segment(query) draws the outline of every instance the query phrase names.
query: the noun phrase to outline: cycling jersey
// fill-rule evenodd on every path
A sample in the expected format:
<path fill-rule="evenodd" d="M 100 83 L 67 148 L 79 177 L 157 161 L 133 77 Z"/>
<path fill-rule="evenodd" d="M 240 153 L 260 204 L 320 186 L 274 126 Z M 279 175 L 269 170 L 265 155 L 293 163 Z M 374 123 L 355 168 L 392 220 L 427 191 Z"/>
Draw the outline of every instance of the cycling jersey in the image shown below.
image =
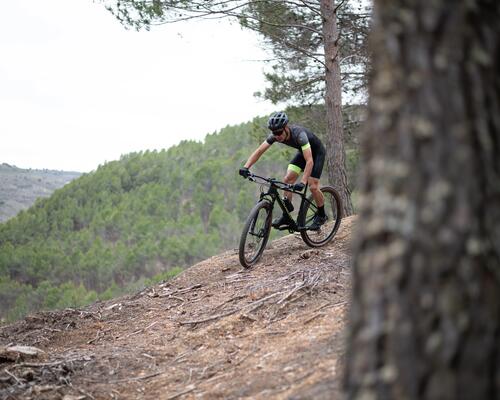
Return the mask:
<path fill-rule="evenodd" d="M 298 173 L 302 172 L 304 170 L 306 162 L 302 152 L 308 148 L 311 148 L 314 164 L 313 169 L 311 173 L 311 177 L 319 179 L 321 175 L 325 159 L 326 151 L 321 141 L 312 132 L 301 126 L 297 125 L 289 125 L 290 133 L 288 138 L 281 143 L 297 149 L 298 151 L 290 162 L 289 169 Z M 267 137 L 266 142 L 271 145 L 278 140 L 276 138 L 272 133 Z"/>
<path fill-rule="evenodd" d="M 314 156 L 315 150 L 320 152 L 323 148 L 321 141 L 310 131 L 303 127 L 298 125 L 289 126 L 290 131 L 290 135 L 288 139 L 282 142 L 284 144 L 295 148 L 299 150 L 304 150 L 310 147 Z M 271 145 L 278 140 L 276 138 L 272 133 L 266 139 L 267 143 Z"/>

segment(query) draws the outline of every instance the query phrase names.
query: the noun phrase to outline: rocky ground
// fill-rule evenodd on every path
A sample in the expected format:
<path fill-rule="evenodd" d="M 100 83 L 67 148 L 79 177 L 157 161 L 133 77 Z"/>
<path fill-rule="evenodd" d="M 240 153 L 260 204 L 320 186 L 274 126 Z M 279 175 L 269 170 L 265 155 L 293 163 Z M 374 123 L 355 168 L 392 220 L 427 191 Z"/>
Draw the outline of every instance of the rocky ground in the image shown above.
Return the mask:
<path fill-rule="evenodd" d="M 297 235 L 288 235 L 269 244 L 261 261 L 251 269 L 245 270 L 239 265 L 237 251 L 230 251 L 195 265 L 171 281 L 154 286 L 134 295 L 95 304 L 83 309 L 40 313 L 0 329 L 0 399 L 169 399 L 340 399 L 342 358 L 344 353 L 344 331 L 350 285 L 350 242 L 353 218 L 343 220 L 337 235 L 328 246 L 318 249 L 309 249 Z"/>

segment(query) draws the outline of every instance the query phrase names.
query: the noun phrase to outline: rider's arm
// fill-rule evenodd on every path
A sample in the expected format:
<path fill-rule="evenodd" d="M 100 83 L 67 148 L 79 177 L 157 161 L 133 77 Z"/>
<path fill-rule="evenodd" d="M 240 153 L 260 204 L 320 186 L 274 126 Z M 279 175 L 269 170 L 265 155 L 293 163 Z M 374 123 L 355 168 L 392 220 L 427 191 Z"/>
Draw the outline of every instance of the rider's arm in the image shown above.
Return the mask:
<path fill-rule="evenodd" d="M 309 148 L 302 150 L 302 153 L 306 162 L 302 178 L 302 182 L 304 185 L 307 184 L 309 178 L 313 168 L 314 164 L 311 148 L 309 146 Z"/>
<path fill-rule="evenodd" d="M 251 155 L 247 161 L 244 166 L 245 168 L 249 168 L 256 163 L 261 156 L 271 145 L 266 141 L 264 141 Z"/>

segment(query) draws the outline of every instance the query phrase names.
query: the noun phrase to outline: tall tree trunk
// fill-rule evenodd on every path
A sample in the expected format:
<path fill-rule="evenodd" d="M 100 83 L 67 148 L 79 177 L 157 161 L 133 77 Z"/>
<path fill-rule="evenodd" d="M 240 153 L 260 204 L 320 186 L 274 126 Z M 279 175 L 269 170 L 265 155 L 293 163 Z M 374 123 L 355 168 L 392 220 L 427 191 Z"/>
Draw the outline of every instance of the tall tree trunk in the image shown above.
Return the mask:
<path fill-rule="evenodd" d="M 441 0 L 430 2 L 406 0 L 376 0 L 373 38 L 374 76 L 371 86 L 367 130 L 364 138 L 361 206 L 353 269 L 353 293 L 345 383 L 348 399 L 446 399 L 500 399 L 500 23 L 500 4 L 499 0 L 465 1 Z"/>
<path fill-rule="evenodd" d="M 325 103 L 326 107 L 327 127 L 328 131 L 326 137 L 328 175 L 330 183 L 338 189 L 343 203 L 343 212 L 344 216 L 352 215 L 353 211 L 346 169 L 342 109 L 342 96 L 340 66 L 338 55 L 339 51 L 338 44 L 338 31 L 334 0 L 320 0 L 320 7 L 323 20 L 323 35 L 326 69 L 325 73 L 326 81 Z"/>

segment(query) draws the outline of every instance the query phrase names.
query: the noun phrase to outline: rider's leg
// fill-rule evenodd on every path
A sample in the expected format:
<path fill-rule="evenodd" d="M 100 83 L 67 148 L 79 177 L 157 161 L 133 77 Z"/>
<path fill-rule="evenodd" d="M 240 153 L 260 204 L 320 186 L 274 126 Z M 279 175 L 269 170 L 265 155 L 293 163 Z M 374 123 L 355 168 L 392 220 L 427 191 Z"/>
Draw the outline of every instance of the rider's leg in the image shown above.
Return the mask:
<path fill-rule="evenodd" d="M 303 155 L 301 151 L 297 151 L 296 153 L 290 162 L 287 168 L 287 172 L 283 181 L 289 184 L 294 184 L 299 176 L 303 171 L 305 167 L 306 163 Z M 292 198 L 292 192 L 285 192 L 285 196 L 290 202 Z"/>
<path fill-rule="evenodd" d="M 317 206 L 319 207 L 323 207 L 324 205 L 324 197 L 320 189 L 320 180 L 316 178 L 311 177 L 310 176 L 308 180 L 309 188 Z"/>
<path fill-rule="evenodd" d="M 324 204 L 325 202 L 323 194 L 320 189 L 320 179 L 322 172 L 325 160 L 326 155 L 326 151 L 323 146 L 317 150 L 314 156 L 314 163 L 311 175 L 308 180 L 309 187 L 311 191 L 316 204 L 318 208 L 317 215 L 318 218 L 315 223 L 318 227 L 325 222 L 327 217 L 324 208 Z"/>
<path fill-rule="evenodd" d="M 320 183 L 318 178 L 310 177 L 308 181 L 309 185 L 311 191 L 316 204 L 318 208 L 317 212 L 309 229 L 315 230 L 320 229 L 321 226 L 327 221 L 328 217 L 325 212 L 324 205 L 324 197 L 320 189 Z"/>
<path fill-rule="evenodd" d="M 295 183 L 298 177 L 297 168 L 300 170 L 301 169 L 293 165 L 291 169 L 289 164 L 289 167 L 283 181 L 288 184 L 292 184 Z M 283 213 L 282 216 L 273 220 L 272 224 L 275 228 L 288 226 L 291 222 L 290 217 L 285 213 Z M 286 200 L 285 204 L 289 212 L 293 211 L 293 206 L 291 202 L 292 193 L 286 191 L 284 194 Z"/>
<path fill-rule="evenodd" d="M 287 172 L 283 180 L 285 183 L 290 184 L 294 184 L 297 180 L 300 172 L 301 172 L 300 168 L 292 164 L 291 163 L 288 167 Z M 288 191 L 284 193 L 285 196 L 290 202 L 292 198 L 292 193 Z"/>

